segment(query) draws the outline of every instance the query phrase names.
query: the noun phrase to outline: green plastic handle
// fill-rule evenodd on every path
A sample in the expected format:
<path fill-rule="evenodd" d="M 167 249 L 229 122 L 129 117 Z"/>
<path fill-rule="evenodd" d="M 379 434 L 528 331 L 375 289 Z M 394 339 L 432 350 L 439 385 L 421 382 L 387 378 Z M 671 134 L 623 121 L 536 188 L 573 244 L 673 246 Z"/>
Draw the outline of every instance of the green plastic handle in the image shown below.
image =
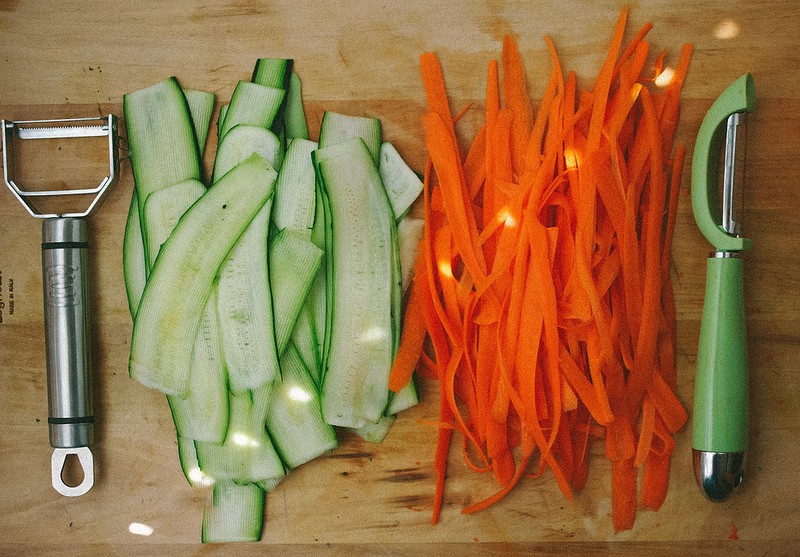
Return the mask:
<path fill-rule="evenodd" d="M 748 357 L 743 292 L 742 259 L 738 257 L 710 257 L 707 263 L 707 280 L 698 351 L 693 420 L 693 449 L 710 452 L 745 452 L 748 444 Z"/>
<path fill-rule="evenodd" d="M 718 200 L 718 179 L 720 152 L 725 138 L 727 118 L 736 112 L 752 112 L 755 108 L 755 89 L 753 77 L 749 73 L 741 76 L 721 94 L 708 111 L 699 129 L 693 154 L 692 167 L 692 185 L 691 189 L 693 213 L 698 227 L 706 238 L 719 251 L 740 251 L 749 250 L 751 246 L 750 239 L 732 236 L 725 232 L 721 224 L 721 212 Z"/>

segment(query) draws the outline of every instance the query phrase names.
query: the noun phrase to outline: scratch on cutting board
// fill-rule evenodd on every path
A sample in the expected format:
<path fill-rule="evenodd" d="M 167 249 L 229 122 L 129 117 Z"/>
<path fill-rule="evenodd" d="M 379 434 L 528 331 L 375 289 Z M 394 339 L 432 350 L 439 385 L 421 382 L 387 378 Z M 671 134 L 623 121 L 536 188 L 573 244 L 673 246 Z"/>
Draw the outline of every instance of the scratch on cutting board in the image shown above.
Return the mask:
<path fill-rule="evenodd" d="M 288 518 L 289 516 L 288 505 L 288 501 L 286 491 L 286 489 L 282 489 L 284 490 L 281 490 L 282 494 L 283 510 L 283 514 L 284 518 Z"/>

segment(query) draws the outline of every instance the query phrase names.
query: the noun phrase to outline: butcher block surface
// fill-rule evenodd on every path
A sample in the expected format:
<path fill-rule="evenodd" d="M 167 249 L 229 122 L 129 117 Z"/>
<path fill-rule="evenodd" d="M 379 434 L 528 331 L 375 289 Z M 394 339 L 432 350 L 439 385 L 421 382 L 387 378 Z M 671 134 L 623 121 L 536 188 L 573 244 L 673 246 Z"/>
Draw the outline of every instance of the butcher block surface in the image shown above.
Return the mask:
<path fill-rule="evenodd" d="M 0 555 L 341 555 L 351 557 L 374 555 L 800 555 L 800 170 L 800 6 L 794 0 L 761 2 L 694 0 L 642 0 L 629 3 L 628 39 L 648 20 L 655 25 L 648 37 L 653 53 L 667 48 L 667 62 L 674 64 L 682 43 L 694 43 L 695 51 L 686 81 L 677 139 L 692 150 L 701 119 L 717 95 L 745 71 L 754 75 L 758 104 L 748 126 L 744 235 L 753 239 L 753 250 L 744 256 L 751 404 L 748 478 L 728 502 L 714 504 L 701 497 L 691 470 L 691 420 L 678 435 L 666 502 L 658 512 L 640 510 L 632 530 L 615 534 L 611 521 L 610 467 L 599 444 L 592 445 L 587 486 L 567 501 L 550 475 L 525 479 L 499 504 L 470 516 L 459 511 L 498 489 L 491 477 L 469 471 L 457 449 L 451 456 L 441 518 L 432 526 L 436 428 L 419 422 L 438 416 L 438 386 L 423 379 L 420 405 L 401 414 L 383 444 L 372 444 L 342 432 L 338 449 L 292 472 L 267 499 L 264 534 L 261 543 L 201 546 L 200 524 L 209 491 L 191 488 L 181 474 L 173 425 L 165 398 L 128 378 L 127 367 L 132 327 L 122 276 L 122 239 L 133 183 L 129 163 L 123 160 L 120 181 L 89 221 L 94 384 L 96 485 L 79 498 L 64 498 L 50 487 L 40 248 L 42 223 L 30 217 L 4 186 L 0 195 Z M 218 106 L 228 101 L 238 79 L 248 79 L 257 57 L 291 57 L 301 78 L 312 138 L 324 109 L 382 118 L 384 133 L 416 170 L 426 162 L 421 121 L 425 99 L 419 71 L 419 54 L 432 50 L 440 56 L 455 111 L 475 102 L 459 128 L 466 138 L 480 126 L 487 63 L 499 58 L 503 34 L 513 34 L 525 60 L 531 97 L 541 99 L 551 67 L 544 36 L 552 37 L 566 70 L 576 70 L 580 86 L 589 87 L 602 64 L 622 2 L 536 1 L 269 2 L 256 0 L 202 1 L 0 0 L 0 117 L 7 119 L 122 115 L 122 95 L 175 74 L 185 87 L 216 92 Z M 672 274 L 677 303 L 677 395 L 691 411 L 707 254 L 711 248 L 696 227 L 690 210 L 690 157 L 683 176 L 673 248 Z M 55 178 L 78 175 L 86 159 L 104 153 L 88 143 L 69 157 L 43 156 L 36 171 Z M 149 537 L 130 533 L 132 522 L 152 527 Z"/>

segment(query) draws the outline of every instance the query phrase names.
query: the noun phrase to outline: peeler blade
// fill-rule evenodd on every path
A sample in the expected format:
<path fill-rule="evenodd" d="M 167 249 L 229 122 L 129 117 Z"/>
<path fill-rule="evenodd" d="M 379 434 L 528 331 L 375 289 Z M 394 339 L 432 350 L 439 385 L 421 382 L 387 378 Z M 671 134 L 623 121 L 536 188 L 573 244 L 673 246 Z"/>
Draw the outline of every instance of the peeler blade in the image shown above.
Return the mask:
<path fill-rule="evenodd" d="M 726 125 L 726 134 L 723 170 L 722 207 L 722 228 L 730 235 L 738 237 L 742 234 L 742 217 L 744 213 L 744 203 L 745 172 L 747 145 L 747 113 L 736 112 L 728 117 Z"/>
<path fill-rule="evenodd" d="M 20 127 L 16 129 L 16 133 L 19 139 L 47 139 L 70 138 L 93 137 L 103 137 L 109 134 L 107 126 L 59 126 L 57 127 L 36 127 L 28 128 Z"/>

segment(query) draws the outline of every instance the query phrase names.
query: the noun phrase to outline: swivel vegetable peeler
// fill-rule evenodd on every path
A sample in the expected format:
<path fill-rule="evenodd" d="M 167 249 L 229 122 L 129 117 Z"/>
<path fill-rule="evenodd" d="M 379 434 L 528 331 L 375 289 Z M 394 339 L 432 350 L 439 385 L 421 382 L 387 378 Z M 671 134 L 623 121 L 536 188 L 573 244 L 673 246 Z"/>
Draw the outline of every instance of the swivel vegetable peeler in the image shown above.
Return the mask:
<path fill-rule="evenodd" d="M 747 114 L 755 109 L 754 79 L 746 73 L 728 87 L 711 106 L 700 127 L 693 156 L 691 189 L 693 213 L 698 227 L 715 249 L 707 261 L 706 287 L 697 358 L 692 440 L 694 473 L 701 490 L 709 500 L 718 501 L 726 500 L 745 477 L 748 440 L 748 358 L 743 294 L 743 252 L 751 249 L 751 240 L 741 236 L 742 189 L 744 185 L 745 125 Z M 724 148 L 721 196 L 719 189 L 719 163 Z"/>
<path fill-rule="evenodd" d="M 119 145 L 116 115 L 108 117 L 17 121 L 1 120 L 4 181 L 14 196 L 34 218 L 43 219 L 42 262 L 50 444 L 54 449 L 51 460 L 51 478 L 54 489 L 64 496 L 81 496 L 90 490 L 94 482 L 94 463 L 91 449 L 94 421 L 91 382 L 91 357 L 89 323 L 89 293 L 87 260 L 88 238 L 85 220 L 97 207 L 109 188 L 116 182 L 119 168 Z M 55 140 L 91 137 L 108 137 L 108 173 L 96 187 L 65 189 L 37 189 L 19 184 L 14 157 L 24 140 Z M 40 211 L 36 207 L 48 198 L 60 198 L 63 205 L 65 196 L 74 199 L 92 198 L 85 210 L 64 213 Z M 76 455 L 83 471 L 83 479 L 77 486 L 67 485 L 62 476 L 67 455 Z"/>

